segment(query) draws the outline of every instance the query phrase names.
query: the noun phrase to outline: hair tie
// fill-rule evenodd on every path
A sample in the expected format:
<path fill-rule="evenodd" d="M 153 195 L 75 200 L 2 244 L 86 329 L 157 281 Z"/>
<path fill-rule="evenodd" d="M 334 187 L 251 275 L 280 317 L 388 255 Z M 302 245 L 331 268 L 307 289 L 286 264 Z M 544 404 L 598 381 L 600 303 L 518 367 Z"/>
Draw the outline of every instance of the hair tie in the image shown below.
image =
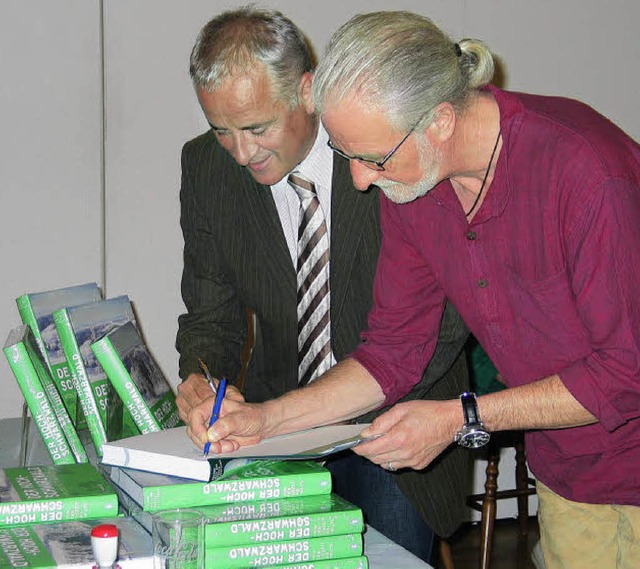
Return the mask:
<path fill-rule="evenodd" d="M 457 57 L 461 57 L 462 53 L 462 51 L 460 45 L 457 43 L 455 43 L 454 46 L 455 53 Z"/>

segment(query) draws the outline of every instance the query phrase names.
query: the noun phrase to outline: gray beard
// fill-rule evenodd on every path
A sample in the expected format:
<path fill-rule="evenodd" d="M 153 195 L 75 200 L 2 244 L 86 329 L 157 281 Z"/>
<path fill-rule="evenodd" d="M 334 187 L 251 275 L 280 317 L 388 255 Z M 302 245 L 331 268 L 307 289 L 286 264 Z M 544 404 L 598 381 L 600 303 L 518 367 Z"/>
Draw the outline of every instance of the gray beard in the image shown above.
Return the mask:
<path fill-rule="evenodd" d="M 440 182 L 439 175 L 439 167 L 440 157 L 428 143 L 423 138 L 418 145 L 419 160 L 425 170 L 425 174 L 423 178 L 416 183 L 411 185 L 389 180 L 382 178 L 376 181 L 375 185 L 377 185 L 391 201 L 397 204 L 403 204 L 411 202 L 425 195 L 435 187 Z"/>
<path fill-rule="evenodd" d="M 424 179 L 413 185 L 405 184 L 384 179 L 376 181 L 376 184 L 390 200 L 397 204 L 405 204 L 425 195 L 439 182 L 433 179 L 436 176 L 431 176 L 430 179 Z"/>

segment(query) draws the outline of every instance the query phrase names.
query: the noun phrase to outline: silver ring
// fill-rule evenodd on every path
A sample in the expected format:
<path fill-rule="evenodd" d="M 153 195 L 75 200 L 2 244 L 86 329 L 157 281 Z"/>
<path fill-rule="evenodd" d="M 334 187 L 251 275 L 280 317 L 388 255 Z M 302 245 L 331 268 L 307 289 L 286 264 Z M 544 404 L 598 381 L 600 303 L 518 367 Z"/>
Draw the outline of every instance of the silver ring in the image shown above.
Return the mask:
<path fill-rule="evenodd" d="M 396 470 L 392 463 L 392 461 L 389 461 L 386 466 L 386 468 L 387 470 L 392 472 Z"/>

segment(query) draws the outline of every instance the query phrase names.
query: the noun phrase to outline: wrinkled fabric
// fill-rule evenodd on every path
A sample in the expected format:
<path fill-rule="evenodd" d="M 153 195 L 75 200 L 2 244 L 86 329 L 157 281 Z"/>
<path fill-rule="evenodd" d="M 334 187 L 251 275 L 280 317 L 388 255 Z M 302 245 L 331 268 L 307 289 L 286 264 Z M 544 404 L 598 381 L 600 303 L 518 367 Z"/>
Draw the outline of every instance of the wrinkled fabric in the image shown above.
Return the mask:
<path fill-rule="evenodd" d="M 491 87 L 500 109 L 503 145 L 485 201 L 469 224 L 450 183 L 444 180 L 425 197 L 401 206 L 381 197 L 383 241 L 374 290 L 374 303 L 362 344 L 352 355 L 378 379 L 389 404 L 403 396 L 420 377 L 420 372 L 433 353 L 443 299 L 447 296 L 486 351 L 509 387 L 519 386 L 557 373 L 571 394 L 600 421 L 596 424 L 577 428 L 529 432 L 527 436 L 528 464 L 537 478 L 558 494 L 573 501 L 640 505 L 640 153 L 640 148 L 618 128 L 586 105 L 572 100 L 505 92 Z"/>

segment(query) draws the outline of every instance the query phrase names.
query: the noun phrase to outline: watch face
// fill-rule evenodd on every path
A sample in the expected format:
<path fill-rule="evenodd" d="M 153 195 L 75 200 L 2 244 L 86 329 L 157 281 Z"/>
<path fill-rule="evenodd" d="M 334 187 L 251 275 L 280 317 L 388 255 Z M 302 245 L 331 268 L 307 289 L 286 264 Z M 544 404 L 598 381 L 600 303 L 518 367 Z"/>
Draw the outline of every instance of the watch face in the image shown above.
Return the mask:
<path fill-rule="evenodd" d="M 481 447 L 485 445 L 489 442 L 490 435 L 487 431 L 483 430 L 474 429 L 462 434 L 458 441 L 459 444 L 467 448 L 477 448 Z"/>

